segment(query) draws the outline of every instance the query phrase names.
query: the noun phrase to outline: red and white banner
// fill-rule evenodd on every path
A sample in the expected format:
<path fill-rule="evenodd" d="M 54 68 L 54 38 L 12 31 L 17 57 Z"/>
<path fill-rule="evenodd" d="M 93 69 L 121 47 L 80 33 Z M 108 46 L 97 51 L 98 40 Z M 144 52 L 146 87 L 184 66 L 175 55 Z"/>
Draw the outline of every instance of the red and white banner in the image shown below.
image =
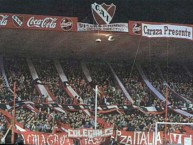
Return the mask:
<path fill-rule="evenodd" d="M 183 39 L 187 39 L 192 40 L 193 38 L 192 30 L 193 32 L 192 26 L 185 25 L 173 24 L 158 23 L 148 22 L 133 21 L 129 21 L 129 33 L 132 35 L 139 35 L 147 37 L 156 37 L 154 38 L 160 37 L 177 38 Z"/>
<path fill-rule="evenodd" d="M 28 131 L 29 132 L 22 132 L 22 135 L 24 139 L 24 143 L 26 144 L 45 145 L 45 144 L 50 145 L 71 145 L 75 144 L 72 142 L 78 142 L 83 145 L 87 144 L 88 145 L 101 145 L 99 144 L 104 143 L 108 144 L 110 139 L 110 136 L 105 136 L 105 137 L 99 133 L 97 137 L 89 136 L 85 135 L 85 137 L 82 137 L 82 135 L 74 135 L 77 137 L 71 137 L 64 133 L 57 133 L 53 134 L 53 133 L 32 132 Z M 155 143 L 155 132 L 145 132 L 137 131 L 133 132 L 125 131 L 116 131 L 116 133 L 112 134 L 115 138 L 116 141 L 121 144 L 136 145 L 154 145 Z M 193 145 L 193 135 L 190 133 L 186 133 L 182 134 L 178 133 L 170 133 L 166 135 L 166 142 L 170 144 L 178 144 L 189 145 Z M 162 132 L 158 132 L 156 142 L 157 140 L 157 145 L 161 145 L 165 143 L 164 138 L 164 133 Z"/>
<path fill-rule="evenodd" d="M 54 134 L 50 133 L 34 132 L 22 132 L 22 135 L 24 139 L 24 143 L 26 144 L 43 145 L 47 145 L 45 144 L 50 145 L 73 145 L 73 140 L 68 138 L 67 135 L 68 134 L 62 133 L 58 133 Z"/>
<path fill-rule="evenodd" d="M 106 138 L 108 137 L 104 138 L 105 137 L 99 137 L 97 138 L 84 138 L 80 139 L 80 145 L 101 145 L 102 143 L 108 145 L 110 140 L 110 137 Z"/>
<path fill-rule="evenodd" d="M 100 145 L 102 143 L 107 142 L 107 144 L 108 144 L 110 137 L 91 137 L 92 136 L 83 138 L 75 137 L 77 138 L 72 137 L 68 137 L 66 133 L 51 133 L 35 132 L 29 131 L 27 132 L 23 132 L 21 133 L 23 138 L 24 138 L 24 143 L 26 144 L 43 145 L 47 144 L 48 145 L 74 145 L 74 142 L 78 142 L 82 145 Z"/>
<path fill-rule="evenodd" d="M 115 23 L 100 25 L 86 23 L 78 22 L 77 27 L 78 31 L 104 31 L 119 32 L 128 32 L 128 23 Z"/>
<path fill-rule="evenodd" d="M 68 137 L 71 138 L 89 138 L 104 137 L 111 137 L 109 136 L 113 135 L 113 128 L 111 127 L 112 128 L 99 129 L 93 130 L 95 129 L 83 129 L 85 128 L 81 129 L 68 129 Z"/>
<path fill-rule="evenodd" d="M 51 16 L 33 15 L 15 14 L 0 13 L 0 28 L 15 28 L 30 29 L 41 30 L 45 30 L 64 31 L 77 31 L 77 18 L 75 17 L 67 17 Z"/>
<path fill-rule="evenodd" d="M 155 132 L 143 132 L 137 131 L 133 132 L 123 131 L 117 131 L 116 134 L 116 138 L 118 142 L 119 143 L 124 144 L 145 145 L 153 145 L 155 144 L 155 140 L 157 141 L 157 145 L 162 145 L 164 142 L 164 136 L 163 132 L 158 132 L 157 137 L 157 139 L 155 139 Z M 192 145 L 193 145 L 193 135 L 189 133 L 179 134 L 181 133 L 170 133 L 166 135 L 166 139 L 167 143 L 174 144 Z"/>

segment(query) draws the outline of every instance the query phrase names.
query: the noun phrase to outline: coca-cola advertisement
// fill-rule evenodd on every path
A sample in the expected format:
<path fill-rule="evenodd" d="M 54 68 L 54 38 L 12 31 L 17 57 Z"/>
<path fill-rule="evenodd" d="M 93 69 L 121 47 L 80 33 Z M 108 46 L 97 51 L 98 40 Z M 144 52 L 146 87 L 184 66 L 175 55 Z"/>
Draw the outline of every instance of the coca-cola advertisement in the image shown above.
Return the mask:
<path fill-rule="evenodd" d="M 49 16 L 37 16 L 39 15 L 31 16 L 28 15 L 24 18 L 26 18 L 26 22 L 24 28 L 31 29 L 48 30 L 65 31 L 77 31 L 77 18 L 71 17 L 65 17 Z"/>
<path fill-rule="evenodd" d="M 65 32 L 70 31 L 77 31 L 77 18 L 75 17 L 70 17 L 52 16 L 33 15 L 14 14 L 7 14 L 3 13 L 2 15 L 0 12 L 0 29 L 1 27 L 6 28 L 17 28 L 27 29 L 42 30 L 46 30 L 61 31 Z"/>
<path fill-rule="evenodd" d="M 54 17 L 42 17 L 40 18 L 36 16 L 36 17 L 33 16 L 29 18 L 28 18 L 26 27 L 27 26 L 29 28 L 38 28 L 42 29 L 40 28 L 47 29 L 56 29 L 57 25 L 57 22 L 58 18 Z"/>

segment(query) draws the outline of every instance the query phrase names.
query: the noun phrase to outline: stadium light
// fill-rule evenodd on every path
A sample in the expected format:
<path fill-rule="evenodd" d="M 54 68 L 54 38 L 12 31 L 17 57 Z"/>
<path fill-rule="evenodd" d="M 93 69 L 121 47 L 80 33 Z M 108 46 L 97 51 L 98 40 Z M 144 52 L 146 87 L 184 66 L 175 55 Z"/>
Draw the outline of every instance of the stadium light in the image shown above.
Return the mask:
<path fill-rule="evenodd" d="M 98 37 L 96 40 L 97 43 L 100 43 L 101 41 L 100 37 L 99 39 Z"/>
<path fill-rule="evenodd" d="M 108 37 L 108 41 L 114 41 L 116 39 L 111 35 L 109 36 Z"/>

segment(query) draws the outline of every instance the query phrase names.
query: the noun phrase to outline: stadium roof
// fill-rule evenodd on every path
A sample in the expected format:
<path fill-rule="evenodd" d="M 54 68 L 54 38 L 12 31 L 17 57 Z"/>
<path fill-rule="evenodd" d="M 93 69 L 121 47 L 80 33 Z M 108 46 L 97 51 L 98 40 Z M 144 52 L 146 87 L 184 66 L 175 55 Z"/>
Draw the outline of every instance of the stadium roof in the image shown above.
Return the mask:
<path fill-rule="evenodd" d="M 137 36 L 131 36 L 126 33 L 80 32 L 68 32 L 64 33 L 52 31 L 25 30 L 7 29 L 0 29 L 0 53 L 7 55 L 31 56 L 50 57 L 65 57 L 94 59 L 105 60 L 130 60 L 136 58 L 140 60 L 148 60 L 152 59 L 165 60 L 167 59 L 181 61 L 192 60 L 193 56 L 193 45 L 192 41 L 182 39 L 148 38 Z M 157 22 L 173 23 L 186 24 L 191 24 L 193 20 L 193 2 L 186 0 L 120 0 L 112 0 L 111 2 L 117 6 L 116 13 L 111 23 L 122 22 L 127 23 L 129 20 Z M 95 1 L 89 0 L 25 0 L 0 0 L 0 13 L 7 13 L 30 14 L 43 15 L 66 16 L 77 16 L 79 22 L 95 23 L 91 11 L 91 4 L 95 2 L 100 3 L 109 3 L 109 0 L 97 0 Z M 113 34 L 115 41 L 111 42 L 107 41 L 105 34 Z M 95 41 L 100 36 L 102 43 L 96 43 Z"/>

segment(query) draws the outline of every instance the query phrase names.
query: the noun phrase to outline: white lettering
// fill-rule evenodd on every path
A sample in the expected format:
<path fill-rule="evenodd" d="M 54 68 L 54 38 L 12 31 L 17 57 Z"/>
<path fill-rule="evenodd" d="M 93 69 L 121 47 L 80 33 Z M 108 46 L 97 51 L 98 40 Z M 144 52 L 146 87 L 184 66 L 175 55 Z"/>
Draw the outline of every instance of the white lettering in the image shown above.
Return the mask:
<path fill-rule="evenodd" d="M 56 24 L 57 18 L 53 18 L 49 17 L 42 19 L 36 19 L 33 17 L 32 17 L 28 20 L 27 25 L 28 27 L 32 27 L 43 28 L 56 28 L 57 22 Z"/>
<path fill-rule="evenodd" d="M 42 135 L 42 143 L 45 144 L 46 144 L 46 140 L 43 134 Z"/>
<path fill-rule="evenodd" d="M 192 39 L 192 27 L 184 26 L 180 26 L 165 24 L 159 24 L 161 25 L 155 24 L 146 24 L 142 23 L 142 36 L 153 37 L 165 37 L 180 38 L 184 38 L 193 40 Z"/>
<path fill-rule="evenodd" d="M 121 136 L 122 140 L 121 139 L 120 143 L 127 143 L 126 140 L 127 136 Z"/>
<path fill-rule="evenodd" d="M 88 136 L 87 130 L 85 129 L 83 129 L 83 136 Z"/>
<path fill-rule="evenodd" d="M 141 132 L 136 132 L 137 138 L 137 144 L 139 144 L 140 140 L 140 136 Z"/>
<path fill-rule="evenodd" d="M 59 142 L 61 145 L 65 144 L 66 140 L 66 136 L 64 134 L 62 137 L 61 135 Z M 69 142 L 69 139 L 67 139 L 67 142 Z"/>
<path fill-rule="evenodd" d="M 111 128 L 106 128 L 108 129 L 100 130 L 86 129 L 74 130 L 70 130 L 69 128 L 68 133 L 68 137 L 76 138 L 77 137 L 86 137 L 90 138 L 99 137 L 104 137 L 113 135 L 113 129 Z"/>
<path fill-rule="evenodd" d="M 146 132 L 142 132 L 142 135 L 140 140 L 140 144 L 143 144 L 141 143 L 146 144 L 147 144 L 147 141 L 145 133 Z"/>

